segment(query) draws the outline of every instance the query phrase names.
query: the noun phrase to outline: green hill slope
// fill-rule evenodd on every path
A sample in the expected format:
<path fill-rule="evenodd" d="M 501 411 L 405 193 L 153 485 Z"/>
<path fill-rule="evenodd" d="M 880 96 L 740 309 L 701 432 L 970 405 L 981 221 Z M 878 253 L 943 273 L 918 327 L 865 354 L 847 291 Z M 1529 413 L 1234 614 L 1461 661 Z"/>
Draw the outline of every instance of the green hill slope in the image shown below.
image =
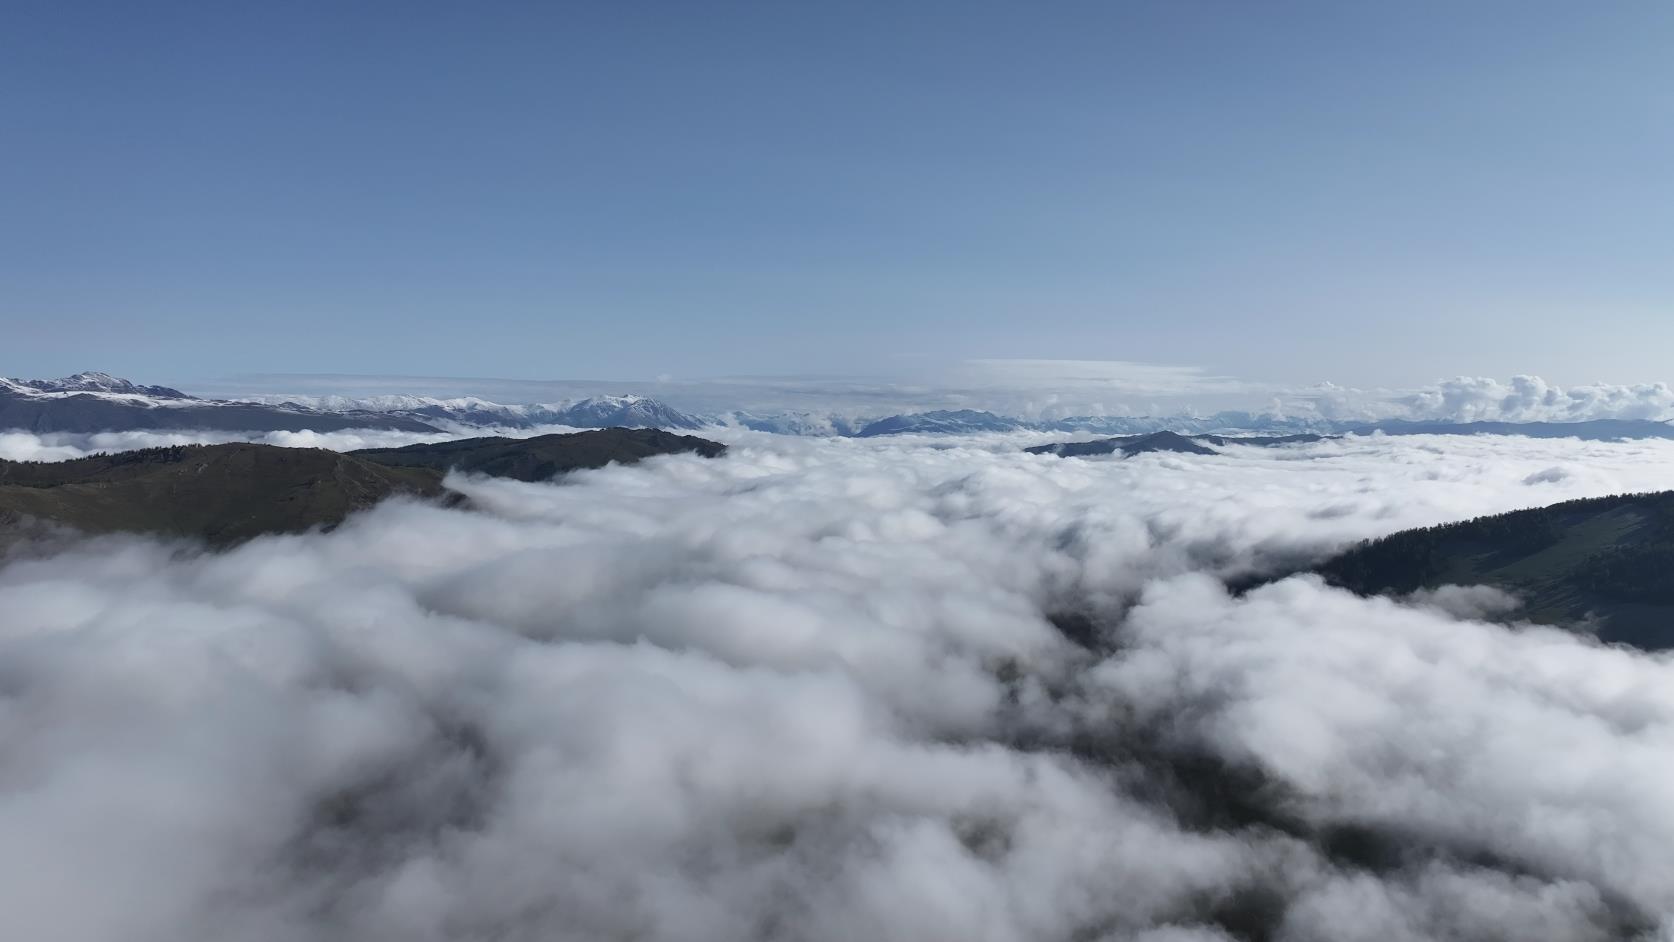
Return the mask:
<path fill-rule="evenodd" d="M 128 531 L 200 538 L 220 546 L 266 533 L 302 531 L 314 526 L 334 526 L 351 513 L 398 493 L 426 497 L 442 494 L 440 475 L 431 471 L 393 468 L 327 450 L 239 444 L 155 448 L 53 463 L 0 461 L 0 525 L 17 525 L 29 517 L 93 533 Z"/>
<path fill-rule="evenodd" d="M 1592 625 L 1603 639 L 1654 650 L 1674 648 L 1674 491 L 1581 500 L 1435 527 L 1407 531 L 1360 545 L 1318 568 L 1329 582 L 1363 594 L 1403 593 L 1450 584 L 1485 584 L 1511 591 L 1525 601 L 1524 616 L 1540 622 L 1570 626 Z"/>
<path fill-rule="evenodd" d="M 653 455 L 690 452 L 712 457 L 725 453 L 724 444 L 655 430 L 611 429 L 524 439 L 484 438 L 348 453 L 244 443 L 145 449 L 60 462 L 0 462 L 0 540 L 24 532 L 38 520 L 90 533 L 135 532 L 198 538 L 223 546 L 261 535 L 335 526 L 352 512 L 399 494 L 426 497 L 444 496 L 443 477 L 449 468 L 528 481 L 546 480 L 569 470 L 633 463 Z"/>
<path fill-rule="evenodd" d="M 351 452 L 352 456 L 386 465 L 444 471 L 451 469 L 527 481 L 543 481 L 568 471 L 603 467 L 609 463 L 630 464 L 655 455 L 694 452 L 708 458 L 725 454 L 726 446 L 709 440 L 652 429 L 614 428 L 525 438 L 488 437 L 415 445 L 390 449 L 370 449 Z"/>

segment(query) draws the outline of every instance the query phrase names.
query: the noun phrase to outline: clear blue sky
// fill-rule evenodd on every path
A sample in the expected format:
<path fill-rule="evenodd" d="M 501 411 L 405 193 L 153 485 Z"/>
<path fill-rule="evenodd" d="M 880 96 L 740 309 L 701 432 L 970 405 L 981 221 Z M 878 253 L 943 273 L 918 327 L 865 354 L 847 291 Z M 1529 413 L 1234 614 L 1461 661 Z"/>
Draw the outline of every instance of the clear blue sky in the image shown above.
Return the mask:
<path fill-rule="evenodd" d="M 162 382 L 253 372 L 342 372 L 557 378 L 910 371 L 916 362 L 1002 357 L 1162 362 L 1263 380 L 1411 384 L 1458 373 L 1538 372 L 1557 382 L 1674 380 L 1674 3 L 1661 2 L 649 3 L 112 3 L 12 0 L 0 6 L 0 375 L 44 375 L 92 367 Z"/>

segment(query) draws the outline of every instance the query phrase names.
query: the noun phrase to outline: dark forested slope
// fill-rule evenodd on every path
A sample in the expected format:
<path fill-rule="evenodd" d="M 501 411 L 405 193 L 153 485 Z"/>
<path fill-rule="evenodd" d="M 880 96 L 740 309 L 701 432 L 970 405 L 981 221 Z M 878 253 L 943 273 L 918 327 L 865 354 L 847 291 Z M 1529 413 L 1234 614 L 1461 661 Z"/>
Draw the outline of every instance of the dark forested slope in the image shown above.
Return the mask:
<path fill-rule="evenodd" d="M 445 495 L 442 479 L 449 468 L 528 481 L 548 479 L 569 470 L 633 463 L 654 455 L 693 451 L 712 458 L 725 452 L 723 444 L 652 430 L 613 429 L 524 439 L 484 438 L 346 454 L 325 450 L 242 443 L 151 448 L 59 462 L 0 461 L 0 537 L 16 536 L 42 524 L 57 524 L 87 533 L 134 532 L 198 538 L 219 546 L 261 535 L 334 527 L 349 514 L 397 494 L 428 498 Z"/>
<path fill-rule="evenodd" d="M 1591 626 L 1605 639 L 1652 649 L 1674 648 L 1674 491 L 1582 500 L 1399 533 L 1360 545 L 1318 568 L 1329 582 L 1360 593 L 1407 593 L 1448 584 L 1487 584 L 1510 591 L 1525 601 L 1524 615 L 1540 622 Z"/>
<path fill-rule="evenodd" d="M 708 458 L 723 455 L 727 446 L 695 436 L 680 435 L 655 429 L 610 428 L 601 430 L 523 438 L 483 437 L 386 449 L 368 449 L 349 453 L 357 457 L 387 465 L 445 471 L 451 469 L 527 481 L 545 480 L 568 471 L 603 467 L 609 463 L 628 464 L 657 455 L 694 452 Z"/>
<path fill-rule="evenodd" d="M 201 538 L 215 544 L 234 543 L 263 533 L 292 532 L 338 524 L 351 512 L 399 493 L 423 497 L 441 495 L 440 476 L 430 472 L 389 467 L 326 450 L 239 443 L 155 448 L 49 463 L 0 461 L 0 526 L 17 525 L 29 519 L 54 523 L 91 533 L 126 531 Z"/>

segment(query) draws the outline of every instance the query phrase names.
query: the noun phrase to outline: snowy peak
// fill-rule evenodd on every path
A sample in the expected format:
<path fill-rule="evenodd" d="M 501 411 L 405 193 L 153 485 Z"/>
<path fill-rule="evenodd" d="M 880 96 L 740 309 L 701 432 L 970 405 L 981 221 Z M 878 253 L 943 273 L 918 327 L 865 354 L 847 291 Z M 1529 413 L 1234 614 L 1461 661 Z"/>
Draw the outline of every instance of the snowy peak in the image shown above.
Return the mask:
<path fill-rule="evenodd" d="M 1019 420 L 976 410 L 938 410 L 926 412 L 891 416 L 868 423 L 857 432 L 860 438 L 909 433 L 930 434 L 965 434 L 1014 431 L 1027 426 Z"/>
<path fill-rule="evenodd" d="M 564 423 L 577 427 L 638 427 L 696 429 L 705 425 L 700 419 L 683 413 L 655 400 L 638 396 L 603 396 L 583 399 L 563 411 Z"/>
<path fill-rule="evenodd" d="M 19 394 L 58 394 L 87 393 L 145 397 L 160 399 L 185 400 L 195 398 L 170 387 L 140 385 L 104 372 L 86 371 L 58 379 L 38 380 L 8 379 L 0 380 L 0 388 Z"/>
<path fill-rule="evenodd" d="M 642 395 L 600 396 L 554 403 L 502 404 L 474 397 L 440 398 L 413 396 L 382 396 L 359 399 L 336 396 L 266 396 L 251 400 L 268 405 L 318 409 L 334 412 L 371 413 L 405 417 L 428 422 L 442 422 L 470 428 L 531 428 L 543 426 L 565 426 L 577 428 L 625 427 L 696 430 L 712 423 Z"/>
<path fill-rule="evenodd" d="M 47 381 L 43 381 L 64 390 L 109 391 L 130 391 L 138 387 L 132 382 L 103 372 L 85 371 L 68 377 Z"/>

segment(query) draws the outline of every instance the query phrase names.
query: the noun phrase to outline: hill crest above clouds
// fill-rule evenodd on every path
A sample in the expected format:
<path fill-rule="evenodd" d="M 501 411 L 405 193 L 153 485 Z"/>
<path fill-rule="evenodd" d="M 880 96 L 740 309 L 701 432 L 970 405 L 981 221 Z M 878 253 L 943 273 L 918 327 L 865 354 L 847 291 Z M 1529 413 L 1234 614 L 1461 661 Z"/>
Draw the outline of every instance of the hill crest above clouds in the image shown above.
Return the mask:
<path fill-rule="evenodd" d="M 1217 453 L 1192 439 L 1170 431 L 1162 431 L 1145 435 L 1103 439 L 1090 442 L 1062 443 L 1026 448 L 1026 452 L 1033 454 L 1051 454 L 1063 457 L 1078 457 L 1121 453 L 1128 458 L 1143 453 L 1166 452 L 1205 455 Z"/>
<path fill-rule="evenodd" d="M 251 443 L 173 446 L 104 454 L 58 462 L 0 461 L 0 544 L 8 532 L 22 535 L 51 524 L 87 533 L 132 532 L 201 539 L 213 545 L 227 545 L 264 534 L 291 533 L 336 526 L 351 513 L 395 496 L 444 497 L 443 476 L 451 470 L 526 481 L 543 481 L 569 471 L 636 462 L 656 455 L 693 453 L 716 458 L 726 451 L 722 444 L 656 430 L 608 429 L 522 439 L 484 438 L 344 453 L 317 448 L 293 448 Z"/>
<path fill-rule="evenodd" d="M 1364 543 L 1323 564 L 1318 570 L 1330 583 L 1360 593 L 1404 596 L 1441 591 L 1448 586 L 1489 586 L 1511 594 L 1519 603 L 1511 613 L 1535 621 L 1593 630 L 1604 641 L 1630 644 L 1650 651 L 1674 648 L 1674 514 L 1674 491 L 1584 499 L 1402 532 Z"/>
<path fill-rule="evenodd" d="M 87 533 L 132 532 L 197 538 L 223 546 L 266 533 L 295 532 L 336 525 L 350 513 L 398 494 L 432 498 L 443 493 L 438 474 L 389 467 L 328 450 L 233 443 L 216 445 L 153 448 L 53 463 L 0 462 L 0 531 L 27 532 L 38 523 L 52 523 Z"/>
<path fill-rule="evenodd" d="M 654 455 L 694 453 L 710 459 L 726 453 L 725 445 L 694 436 L 679 435 L 656 429 L 611 428 L 600 430 L 522 438 L 489 437 L 420 444 L 396 448 L 357 450 L 350 455 L 391 467 L 418 468 L 440 471 L 456 470 L 524 481 L 542 481 L 572 470 L 599 468 L 611 463 L 630 464 Z"/>

